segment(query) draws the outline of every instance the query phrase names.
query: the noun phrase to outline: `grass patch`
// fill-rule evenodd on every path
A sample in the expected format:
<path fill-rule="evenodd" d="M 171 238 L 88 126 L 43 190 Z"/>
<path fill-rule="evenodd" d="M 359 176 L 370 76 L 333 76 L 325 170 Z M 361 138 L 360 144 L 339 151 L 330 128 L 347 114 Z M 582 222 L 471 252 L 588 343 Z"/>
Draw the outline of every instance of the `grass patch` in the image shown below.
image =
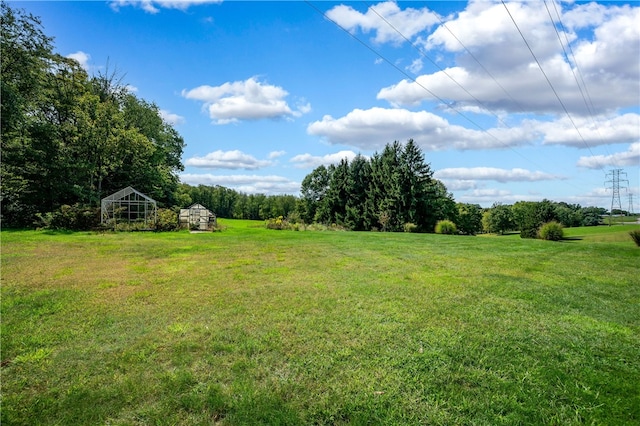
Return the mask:
<path fill-rule="evenodd" d="M 262 222 L 220 220 L 224 232 L 196 234 L 186 232 L 117 234 L 2 232 L 2 424 L 320 424 L 627 424 L 640 422 L 640 336 L 640 290 L 637 269 L 640 253 L 627 234 L 634 225 L 565 229 L 567 236 L 580 239 L 558 244 L 507 237 L 462 238 L 458 236 L 407 233 L 293 232 L 266 230 Z"/>

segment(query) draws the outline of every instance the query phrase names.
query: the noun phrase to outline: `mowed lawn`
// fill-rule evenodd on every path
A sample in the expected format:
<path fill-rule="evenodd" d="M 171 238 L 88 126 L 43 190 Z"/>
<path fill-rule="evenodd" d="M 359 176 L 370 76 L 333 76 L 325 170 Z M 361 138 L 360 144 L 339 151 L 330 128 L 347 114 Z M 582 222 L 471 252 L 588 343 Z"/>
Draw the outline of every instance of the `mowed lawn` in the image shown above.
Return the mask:
<path fill-rule="evenodd" d="M 570 240 L 557 243 L 500 236 L 467 237 L 442 235 L 268 230 L 256 222 L 224 221 L 225 231 L 214 233 L 51 233 L 36 231 L 2 231 L 1 292 L 2 425 L 198 425 L 361 425 L 640 424 L 640 250 L 627 234 L 635 225 L 567 230 Z"/>

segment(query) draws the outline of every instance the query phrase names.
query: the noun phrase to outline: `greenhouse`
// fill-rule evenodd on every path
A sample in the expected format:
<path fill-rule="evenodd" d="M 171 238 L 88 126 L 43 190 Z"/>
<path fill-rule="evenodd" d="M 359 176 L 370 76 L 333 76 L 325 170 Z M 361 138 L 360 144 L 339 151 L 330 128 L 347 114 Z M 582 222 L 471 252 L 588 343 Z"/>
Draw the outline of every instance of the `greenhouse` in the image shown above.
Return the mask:
<path fill-rule="evenodd" d="M 157 205 L 156 201 L 133 188 L 129 186 L 117 192 L 106 197 L 101 200 L 101 223 L 115 227 L 119 223 L 135 224 L 143 228 L 148 229 L 153 228 L 157 218 Z"/>
<path fill-rule="evenodd" d="M 201 204 L 196 203 L 185 209 L 181 209 L 179 217 L 180 226 L 196 230 L 212 230 L 217 224 L 216 215 Z"/>

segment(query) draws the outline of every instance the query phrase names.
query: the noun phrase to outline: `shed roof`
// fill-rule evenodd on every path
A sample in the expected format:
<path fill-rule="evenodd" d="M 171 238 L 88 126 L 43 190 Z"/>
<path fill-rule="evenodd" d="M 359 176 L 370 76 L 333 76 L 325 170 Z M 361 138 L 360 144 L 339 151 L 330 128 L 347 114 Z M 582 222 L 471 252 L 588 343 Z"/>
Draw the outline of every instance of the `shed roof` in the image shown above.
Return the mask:
<path fill-rule="evenodd" d="M 189 210 L 193 209 L 206 210 L 210 210 L 208 209 L 202 205 L 198 203 L 195 203 L 188 207 Z"/>

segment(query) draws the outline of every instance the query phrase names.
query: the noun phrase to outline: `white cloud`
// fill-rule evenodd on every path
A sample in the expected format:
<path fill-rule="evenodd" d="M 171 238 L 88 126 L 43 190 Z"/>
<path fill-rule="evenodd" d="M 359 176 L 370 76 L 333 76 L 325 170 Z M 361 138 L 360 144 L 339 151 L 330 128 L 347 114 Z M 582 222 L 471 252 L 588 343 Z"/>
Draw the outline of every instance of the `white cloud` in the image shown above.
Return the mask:
<path fill-rule="evenodd" d="M 544 144 L 573 146 L 579 148 L 595 147 L 601 145 L 634 142 L 640 140 L 640 114 L 629 113 L 614 117 L 594 117 L 594 120 L 579 117 L 573 118 L 573 124 L 566 116 L 556 121 L 550 122 L 527 121 L 527 125 L 544 135 Z"/>
<path fill-rule="evenodd" d="M 77 52 L 66 55 L 68 56 L 65 57 L 76 60 L 85 71 L 89 71 L 90 67 L 89 62 L 91 58 L 91 55 L 82 51 Z"/>
<path fill-rule="evenodd" d="M 218 185 L 233 189 L 245 193 L 250 193 L 255 194 L 259 193 L 268 195 L 285 194 L 295 194 L 299 192 L 301 184 L 284 177 L 273 175 L 262 176 L 258 175 L 224 175 L 202 174 L 192 174 L 186 173 L 180 175 L 180 181 L 192 185 L 209 185 L 213 186 Z"/>
<path fill-rule="evenodd" d="M 435 176 L 434 177 L 443 182 L 449 191 L 464 191 L 472 189 L 477 189 L 479 185 L 478 185 L 476 181 L 472 180 L 450 179 L 441 179 Z"/>
<path fill-rule="evenodd" d="M 423 63 L 421 58 L 417 58 L 410 65 L 405 68 L 413 74 L 417 74 L 423 67 Z"/>
<path fill-rule="evenodd" d="M 366 33 L 373 31 L 375 34 L 374 41 L 378 43 L 388 42 L 399 43 L 405 42 L 405 38 L 410 39 L 439 21 L 435 14 L 426 8 L 419 9 L 409 8 L 401 10 L 396 2 L 386 1 L 369 7 L 366 13 L 359 12 L 350 6 L 342 5 L 335 6 L 326 13 L 327 17 L 337 23 L 342 27 L 352 32 L 359 28 Z"/>
<path fill-rule="evenodd" d="M 170 111 L 160 109 L 159 113 L 160 113 L 161 118 L 168 124 L 174 126 L 182 124 L 186 123 L 184 117 L 180 116 L 180 115 L 169 112 Z"/>
<path fill-rule="evenodd" d="M 308 133 L 326 138 L 329 143 L 353 146 L 368 150 L 379 149 L 396 140 L 403 141 L 412 138 L 423 150 L 432 151 L 451 149 L 458 149 L 462 150 L 475 149 L 503 148 L 530 143 L 535 137 L 526 128 L 498 129 L 491 129 L 487 131 L 474 130 L 451 124 L 440 116 L 424 111 L 414 112 L 404 109 L 371 108 L 367 110 L 355 109 L 343 117 L 337 119 L 327 115 L 322 120 L 311 123 L 307 128 Z"/>
<path fill-rule="evenodd" d="M 405 80 L 380 90 L 377 98 L 387 100 L 394 106 L 417 105 L 422 102 L 437 100 L 435 96 L 457 104 L 462 108 L 466 105 L 478 105 L 477 98 L 487 110 L 499 111 L 565 114 L 564 107 L 572 114 L 585 116 L 604 113 L 637 104 L 640 87 L 640 69 L 636 60 L 640 55 L 640 8 L 610 6 L 595 8 L 577 5 L 560 5 L 593 16 L 579 19 L 591 25 L 581 31 L 582 39 L 569 29 L 566 36 L 571 42 L 577 64 L 567 62 L 546 9 L 535 2 L 521 2 L 507 3 L 510 11 L 553 85 L 552 90 L 502 4 L 490 2 L 470 2 L 467 8 L 436 29 L 427 39 L 425 45 L 427 49 L 443 49 L 456 54 L 456 64 L 434 73 L 420 76 L 415 81 Z M 586 89 L 581 85 L 582 93 L 576 82 L 578 72 L 584 78 Z M 559 35 L 564 42 L 565 33 Z M 459 85 L 465 87 L 469 93 L 461 89 Z M 563 103 L 558 101 L 554 89 Z M 472 52 L 472 57 L 465 48 Z"/>
<path fill-rule="evenodd" d="M 518 168 L 514 168 L 510 170 L 488 167 L 477 167 L 473 168 L 447 168 L 436 171 L 433 175 L 439 179 L 479 180 L 487 180 L 496 181 L 504 183 L 509 182 L 519 182 L 524 181 L 528 182 L 550 180 L 562 179 L 562 177 L 538 171 L 534 171 Z"/>
<path fill-rule="evenodd" d="M 182 97 L 202 101 L 210 116 L 218 124 L 226 124 L 246 120 L 274 119 L 301 115 L 311 110 L 310 104 L 301 105 L 298 110 L 293 111 L 284 99 L 288 96 L 288 92 L 281 87 L 259 82 L 255 76 L 244 81 L 228 82 L 218 86 L 203 85 L 190 90 L 182 90 Z"/>
<path fill-rule="evenodd" d="M 337 164 L 338 163 L 345 158 L 350 161 L 354 159 L 357 155 L 355 152 L 348 150 L 344 150 L 336 153 L 324 155 L 325 156 L 314 156 L 308 153 L 297 155 L 290 159 L 291 162 L 296 163 L 294 167 L 301 168 L 315 168 L 321 165 Z"/>
<path fill-rule="evenodd" d="M 273 163 L 267 160 L 259 160 L 252 156 L 238 150 L 226 151 L 217 150 L 202 157 L 195 156 L 186 160 L 184 165 L 189 166 L 202 168 L 223 169 L 242 169 L 253 170 L 269 166 Z"/>
<path fill-rule="evenodd" d="M 616 167 L 629 166 L 640 166 L 640 142 L 637 142 L 630 145 L 629 149 L 625 152 L 622 152 L 609 155 L 583 156 L 577 161 L 577 166 L 592 169 L 601 169 L 610 166 Z"/>
<path fill-rule="evenodd" d="M 139 7 L 148 13 L 155 14 L 161 11 L 157 8 L 163 8 L 185 10 L 189 8 L 190 6 L 210 3 L 215 4 L 221 3 L 223 0 L 114 0 L 109 3 L 113 10 L 118 11 L 122 7 L 130 6 Z"/>
<path fill-rule="evenodd" d="M 273 151 L 269 153 L 268 158 L 271 159 L 275 159 L 280 157 L 286 154 L 286 151 L 281 150 L 279 151 Z"/>

